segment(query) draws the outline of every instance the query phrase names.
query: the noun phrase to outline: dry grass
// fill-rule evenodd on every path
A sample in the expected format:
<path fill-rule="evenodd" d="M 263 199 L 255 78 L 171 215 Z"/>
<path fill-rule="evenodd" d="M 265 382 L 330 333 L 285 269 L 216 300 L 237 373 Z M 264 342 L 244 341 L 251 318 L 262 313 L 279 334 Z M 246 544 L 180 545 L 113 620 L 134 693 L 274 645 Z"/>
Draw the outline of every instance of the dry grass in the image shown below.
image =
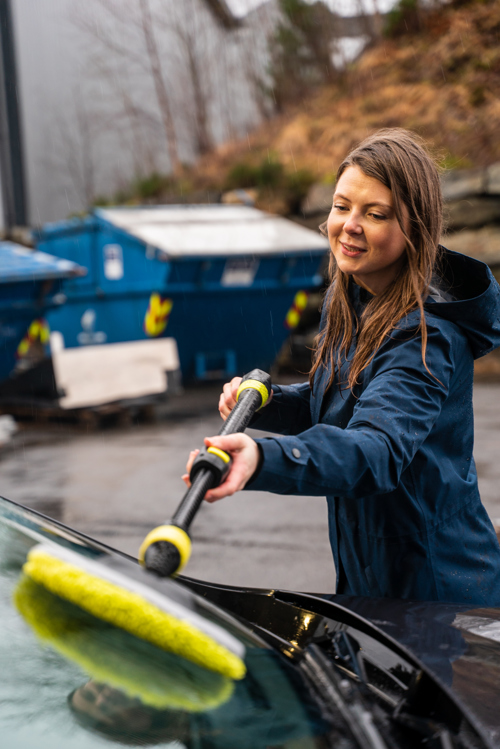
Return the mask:
<path fill-rule="evenodd" d="M 217 151 L 201 160 L 196 167 L 196 183 L 201 187 L 220 185 L 223 177 L 234 163 L 241 161 L 259 162 L 270 151 L 277 154 L 288 170 L 308 168 L 321 180 L 330 180 L 346 152 L 368 134 L 382 127 L 400 126 L 415 130 L 427 139 L 443 164 L 460 167 L 483 166 L 500 159 L 500 0 L 472 3 L 460 9 L 446 8 L 428 17 L 425 30 L 417 35 L 407 36 L 396 41 L 384 40 L 366 52 L 347 74 L 343 87 L 327 87 L 315 93 L 305 102 L 256 130 L 247 140 L 226 144 Z"/>

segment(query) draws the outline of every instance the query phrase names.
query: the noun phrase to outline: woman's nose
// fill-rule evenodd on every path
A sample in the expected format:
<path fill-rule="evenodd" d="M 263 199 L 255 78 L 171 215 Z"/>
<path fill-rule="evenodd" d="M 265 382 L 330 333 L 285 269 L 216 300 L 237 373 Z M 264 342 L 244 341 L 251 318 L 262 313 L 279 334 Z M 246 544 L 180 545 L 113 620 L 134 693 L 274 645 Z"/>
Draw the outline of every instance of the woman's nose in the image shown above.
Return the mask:
<path fill-rule="evenodd" d="M 360 234 L 363 230 L 359 217 L 354 211 L 351 211 L 344 224 L 344 231 L 349 234 Z"/>

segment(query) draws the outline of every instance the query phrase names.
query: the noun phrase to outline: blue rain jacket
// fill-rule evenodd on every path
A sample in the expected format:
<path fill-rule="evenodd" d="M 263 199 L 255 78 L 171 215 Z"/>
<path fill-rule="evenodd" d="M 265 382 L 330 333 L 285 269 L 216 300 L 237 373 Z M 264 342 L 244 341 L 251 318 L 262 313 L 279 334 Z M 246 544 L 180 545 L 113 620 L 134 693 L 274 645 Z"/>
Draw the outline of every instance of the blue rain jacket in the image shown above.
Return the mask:
<path fill-rule="evenodd" d="M 325 370 L 315 378 L 314 397 L 307 383 L 291 386 L 275 386 L 273 399 L 253 423 L 256 428 L 284 435 L 257 439 L 263 455 L 261 470 L 248 488 L 282 494 L 327 496 L 330 538 L 337 575 L 337 593 L 419 600 L 435 600 L 493 606 L 500 605 L 500 549 L 495 532 L 480 499 L 473 455 L 473 361 L 500 345 L 500 287 L 485 264 L 460 254 L 444 251 L 441 288 L 448 288 L 451 294 L 431 293 L 425 303 L 428 338 L 426 360 L 433 377 L 426 371 L 422 363 L 420 335 L 416 334 L 420 312 L 408 314 L 379 349 L 355 390 L 340 390 L 336 384 L 325 393 L 329 372 Z M 353 306 L 359 315 L 368 293 L 351 283 Z M 341 374 L 345 380 L 346 363 Z"/>

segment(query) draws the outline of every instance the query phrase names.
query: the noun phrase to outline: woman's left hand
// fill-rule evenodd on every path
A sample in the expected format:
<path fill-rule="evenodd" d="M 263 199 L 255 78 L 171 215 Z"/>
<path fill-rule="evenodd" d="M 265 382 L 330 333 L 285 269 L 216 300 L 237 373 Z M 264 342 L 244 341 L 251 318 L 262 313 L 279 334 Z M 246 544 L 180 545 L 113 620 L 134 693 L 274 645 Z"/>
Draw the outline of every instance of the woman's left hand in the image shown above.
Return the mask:
<path fill-rule="evenodd" d="M 246 434 L 238 433 L 229 435 L 205 438 L 204 442 L 207 447 L 213 446 L 223 450 L 231 455 L 233 462 L 229 473 L 224 482 L 217 487 L 208 491 L 205 496 L 205 501 L 212 502 L 232 495 L 243 488 L 254 473 L 258 466 L 260 455 L 256 442 Z M 187 486 L 190 486 L 189 474 L 194 460 L 199 451 L 195 450 L 190 453 L 185 473 L 182 477 Z"/>

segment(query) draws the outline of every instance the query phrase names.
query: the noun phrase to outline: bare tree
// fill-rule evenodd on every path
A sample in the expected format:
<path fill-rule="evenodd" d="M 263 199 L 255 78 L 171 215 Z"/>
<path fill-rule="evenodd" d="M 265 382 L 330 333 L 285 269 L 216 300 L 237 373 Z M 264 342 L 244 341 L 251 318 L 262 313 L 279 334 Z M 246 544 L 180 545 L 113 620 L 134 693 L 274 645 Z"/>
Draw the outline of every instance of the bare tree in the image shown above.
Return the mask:
<path fill-rule="evenodd" d="M 64 164 L 71 186 L 80 204 L 86 208 L 93 204 L 95 197 L 96 171 L 94 143 L 102 124 L 96 116 L 95 112 L 89 112 L 81 98 L 74 96 L 72 106 L 54 122 L 58 143 L 58 156 L 55 160 L 57 165 Z"/>
<path fill-rule="evenodd" d="M 244 26 L 238 33 L 239 49 L 242 69 L 247 81 L 261 119 L 266 120 L 271 118 L 275 112 L 275 104 L 272 93 L 272 82 L 269 78 L 268 67 L 268 48 L 279 18 L 279 14 L 276 7 L 269 3 L 259 7 L 251 14 Z"/>
<path fill-rule="evenodd" d="M 374 38 L 378 39 L 382 37 L 383 29 L 383 18 L 380 9 L 378 0 L 372 0 L 372 17 L 373 21 L 372 25 L 373 33 Z"/>
<path fill-rule="evenodd" d="M 102 73 L 103 65 L 103 57 L 109 58 L 114 57 L 121 65 L 121 72 L 135 69 L 142 72 L 144 79 L 152 82 L 162 125 L 172 172 L 177 175 L 182 170 L 172 106 L 156 38 L 149 0 L 123 0 L 118 4 L 112 0 L 96 0 L 91 11 L 89 5 L 74 18 L 74 23 L 98 44 L 101 51 L 100 60 L 96 66 L 97 72 Z M 132 103 L 132 92 L 127 95 L 126 109 L 129 117 L 132 111 L 136 120 L 141 106 Z M 125 104 L 123 87 L 118 84 L 119 97 Z M 113 79 L 118 82 L 118 75 Z"/>
<path fill-rule="evenodd" d="M 366 0 L 356 0 L 357 16 L 361 27 L 365 35 L 371 40 L 377 40 L 382 36 L 383 30 L 383 18 L 379 6 L 379 0 L 372 0 L 367 4 Z"/>
<path fill-rule="evenodd" d="M 172 171 L 176 177 L 182 172 L 182 165 L 179 158 L 176 133 L 169 98 L 166 87 L 159 55 L 150 11 L 149 0 L 139 0 L 141 12 L 141 22 L 155 90 L 165 132 Z"/>
<path fill-rule="evenodd" d="M 107 92 L 105 97 L 99 97 L 101 121 L 106 122 L 106 134 L 112 137 L 117 145 L 121 144 L 121 150 L 126 152 L 133 167 L 133 173 L 137 178 L 153 172 L 158 168 L 158 144 L 164 137 L 163 126 L 154 109 L 146 108 L 133 93 L 137 83 L 128 66 L 122 64 L 119 57 L 101 52 L 92 56 L 91 74 L 90 79 L 99 84 L 99 89 Z M 149 70 L 139 71 L 139 81 L 145 75 L 149 75 Z M 124 173 L 120 182 L 130 182 Z"/>
<path fill-rule="evenodd" d="M 339 17 L 324 4 L 318 0 L 312 4 L 304 0 L 279 0 L 281 16 L 269 43 L 270 73 L 277 110 L 282 111 L 290 103 L 300 101 L 316 87 L 323 84 L 337 82 L 342 79 L 343 71 L 334 64 L 333 55 L 338 37 Z"/>
<path fill-rule="evenodd" d="M 86 68 L 86 75 L 100 85 L 104 94 L 95 105 L 115 114 L 108 124 L 120 137 L 126 150 L 120 162 L 132 164 L 136 176 L 163 170 L 163 157 L 175 176 L 182 173 L 182 163 L 213 149 L 215 142 L 221 138 L 236 136 L 273 112 L 272 100 L 266 87 L 266 68 L 268 59 L 267 38 L 275 28 L 276 18 L 259 8 L 259 13 L 265 20 L 264 24 L 256 22 L 248 35 L 245 23 L 222 23 L 211 4 L 204 0 L 86 0 L 72 20 L 91 43 L 86 53 L 89 63 Z M 165 149 L 157 147 L 164 141 Z"/>
<path fill-rule="evenodd" d="M 198 0 L 183 0 L 182 4 L 178 3 L 157 12 L 155 20 L 158 26 L 174 35 L 177 41 L 180 55 L 180 67 L 184 68 L 190 91 L 190 106 L 188 106 L 188 116 L 194 120 L 193 132 L 196 152 L 200 155 L 212 150 L 214 144 L 211 132 L 209 107 L 213 94 L 213 69 L 215 65 L 214 57 L 220 32 Z"/>
<path fill-rule="evenodd" d="M 228 6 L 226 0 L 204 0 L 205 4 L 210 10 L 217 22 L 227 29 L 235 29 L 240 23 L 239 19 L 234 16 L 231 10 Z"/>

